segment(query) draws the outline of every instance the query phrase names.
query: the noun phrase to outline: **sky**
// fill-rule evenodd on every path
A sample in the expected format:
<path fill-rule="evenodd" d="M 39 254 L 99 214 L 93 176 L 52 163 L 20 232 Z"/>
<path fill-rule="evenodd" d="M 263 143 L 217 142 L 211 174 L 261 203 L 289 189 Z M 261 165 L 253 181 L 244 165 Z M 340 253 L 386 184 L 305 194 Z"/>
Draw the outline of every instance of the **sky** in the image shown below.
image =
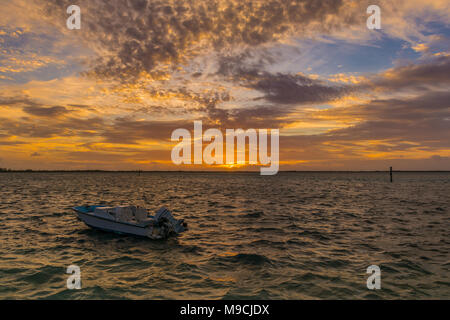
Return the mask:
<path fill-rule="evenodd" d="M 0 14 L 0 167 L 16 169 L 73 170 L 260 170 L 248 165 L 173 165 L 170 153 L 176 142 L 171 141 L 171 133 L 178 128 L 193 130 L 193 121 L 201 120 L 205 129 L 280 129 L 279 170 L 386 170 L 391 166 L 398 170 L 450 170 L 450 0 L 353 1 L 349 0 L 248 0 L 77 0 L 2 0 Z M 68 6 L 77 4 L 81 10 L 81 30 L 69 30 L 66 25 Z M 369 14 L 365 11 L 370 4 L 381 8 L 381 29 L 369 30 L 366 24 Z"/>

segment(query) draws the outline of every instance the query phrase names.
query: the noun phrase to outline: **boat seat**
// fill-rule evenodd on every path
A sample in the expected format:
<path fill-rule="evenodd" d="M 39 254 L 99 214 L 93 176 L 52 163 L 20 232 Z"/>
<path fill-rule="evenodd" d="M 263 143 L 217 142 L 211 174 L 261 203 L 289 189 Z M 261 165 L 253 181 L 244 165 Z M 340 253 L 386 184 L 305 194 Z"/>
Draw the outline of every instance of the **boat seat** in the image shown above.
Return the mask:
<path fill-rule="evenodd" d="M 113 207 L 97 207 L 96 209 L 95 207 L 94 213 L 99 216 L 107 218 L 115 217 L 115 208 Z"/>
<path fill-rule="evenodd" d="M 115 208 L 116 216 L 116 220 L 118 221 L 122 221 L 127 222 L 125 221 L 130 221 L 134 220 L 134 217 L 133 212 L 131 207 L 127 206 L 120 206 Z"/>
<path fill-rule="evenodd" d="M 139 222 L 144 221 L 148 219 L 148 213 L 146 209 L 141 207 L 137 207 L 134 213 L 134 215 L 137 221 Z"/>

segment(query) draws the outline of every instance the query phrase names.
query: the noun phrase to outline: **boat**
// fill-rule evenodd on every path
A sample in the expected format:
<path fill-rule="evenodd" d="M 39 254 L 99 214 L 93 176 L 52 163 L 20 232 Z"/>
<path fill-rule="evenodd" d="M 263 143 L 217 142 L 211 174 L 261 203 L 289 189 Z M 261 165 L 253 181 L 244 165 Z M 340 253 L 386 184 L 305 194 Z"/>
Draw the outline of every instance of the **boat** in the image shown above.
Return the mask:
<path fill-rule="evenodd" d="M 146 237 L 152 239 L 164 239 L 178 234 L 187 230 L 187 223 L 182 219 L 175 219 L 172 214 L 167 208 L 163 207 L 158 210 L 154 216 L 150 215 L 147 209 L 137 206 L 126 206 L 108 207 L 100 205 L 87 205 L 83 206 L 78 206 L 71 208 L 76 212 L 79 219 L 92 228 L 116 233 Z"/>

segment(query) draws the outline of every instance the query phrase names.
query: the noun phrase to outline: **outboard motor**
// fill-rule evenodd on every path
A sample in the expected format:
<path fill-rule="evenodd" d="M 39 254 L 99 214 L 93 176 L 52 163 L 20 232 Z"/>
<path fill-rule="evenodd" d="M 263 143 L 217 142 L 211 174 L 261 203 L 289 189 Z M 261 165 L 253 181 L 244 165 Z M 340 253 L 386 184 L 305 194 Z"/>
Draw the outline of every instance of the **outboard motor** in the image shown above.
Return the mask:
<path fill-rule="evenodd" d="M 154 218 L 157 224 L 166 222 L 173 231 L 173 232 L 178 233 L 177 234 L 187 230 L 187 224 L 183 222 L 185 221 L 182 219 L 175 219 L 172 214 L 167 208 L 163 207 L 157 211 L 157 212 L 154 217 Z"/>

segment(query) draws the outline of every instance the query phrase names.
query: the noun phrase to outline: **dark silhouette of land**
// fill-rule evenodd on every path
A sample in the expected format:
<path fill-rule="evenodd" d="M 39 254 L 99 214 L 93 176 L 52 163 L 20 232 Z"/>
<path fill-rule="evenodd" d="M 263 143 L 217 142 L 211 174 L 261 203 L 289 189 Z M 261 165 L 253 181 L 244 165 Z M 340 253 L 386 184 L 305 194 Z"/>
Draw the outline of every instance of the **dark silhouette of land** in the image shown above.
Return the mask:
<path fill-rule="evenodd" d="M 79 170 L 42 170 L 22 169 L 18 169 L 0 168 L 0 173 L 9 172 L 14 172 L 47 173 L 94 173 L 98 172 L 111 173 L 147 173 L 156 172 L 165 173 L 163 172 L 172 173 L 258 173 L 259 175 L 259 171 L 255 170 L 254 171 L 244 170 L 147 170 L 102 170 L 98 169 L 86 170 L 87 169 Z M 390 172 L 390 168 L 386 170 L 317 170 L 280 170 L 279 173 L 312 172 L 332 173 L 343 172 L 353 173 L 364 172 Z M 450 171 L 446 170 L 395 170 L 395 172 L 450 172 Z"/>

